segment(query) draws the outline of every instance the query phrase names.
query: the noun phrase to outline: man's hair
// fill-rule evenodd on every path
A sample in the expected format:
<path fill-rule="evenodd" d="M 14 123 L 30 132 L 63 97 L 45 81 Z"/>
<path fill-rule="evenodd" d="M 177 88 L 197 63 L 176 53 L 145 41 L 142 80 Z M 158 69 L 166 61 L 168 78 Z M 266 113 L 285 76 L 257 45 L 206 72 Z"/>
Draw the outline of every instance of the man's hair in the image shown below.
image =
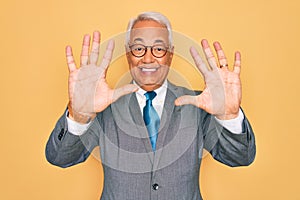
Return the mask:
<path fill-rule="evenodd" d="M 140 14 L 137 17 L 130 20 L 127 27 L 126 38 L 125 44 L 126 46 L 129 44 L 131 31 L 133 27 L 137 22 L 147 20 L 152 20 L 157 22 L 165 26 L 168 31 L 168 35 L 169 45 L 170 49 L 173 45 L 171 44 L 173 43 L 172 28 L 170 23 L 167 17 L 162 14 L 158 12 L 144 12 Z"/>

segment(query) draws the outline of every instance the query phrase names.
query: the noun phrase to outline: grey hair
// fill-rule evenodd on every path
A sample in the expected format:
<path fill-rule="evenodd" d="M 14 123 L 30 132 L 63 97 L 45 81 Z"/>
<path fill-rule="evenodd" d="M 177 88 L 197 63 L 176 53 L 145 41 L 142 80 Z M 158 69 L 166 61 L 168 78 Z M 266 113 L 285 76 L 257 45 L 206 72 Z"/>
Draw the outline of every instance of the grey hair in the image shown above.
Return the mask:
<path fill-rule="evenodd" d="M 172 32 L 172 28 L 170 23 L 167 17 L 162 14 L 158 12 L 144 12 L 140 14 L 135 18 L 131 19 L 128 24 L 127 29 L 125 41 L 125 45 L 128 46 L 130 39 L 130 37 L 131 31 L 134 25 L 139 21 L 148 20 L 152 20 L 157 22 L 163 25 L 167 28 L 168 32 L 169 47 L 172 48 L 173 38 Z"/>

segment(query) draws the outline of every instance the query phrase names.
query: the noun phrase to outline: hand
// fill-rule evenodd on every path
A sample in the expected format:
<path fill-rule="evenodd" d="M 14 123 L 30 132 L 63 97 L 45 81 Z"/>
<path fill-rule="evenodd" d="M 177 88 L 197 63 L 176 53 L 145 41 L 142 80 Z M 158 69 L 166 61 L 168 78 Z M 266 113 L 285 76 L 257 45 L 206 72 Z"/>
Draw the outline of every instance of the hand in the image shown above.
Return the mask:
<path fill-rule="evenodd" d="M 201 40 L 202 48 L 205 54 L 210 67 L 210 69 L 208 69 L 195 48 L 191 47 L 190 51 L 193 58 L 197 67 L 203 75 L 205 83 L 205 89 L 200 95 L 196 96 L 191 96 L 187 95 L 179 97 L 175 102 L 175 105 L 180 105 L 191 104 L 196 106 L 215 116 L 219 119 L 224 120 L 236 118 L 238 114 L 241 102 L 242 93 L 241 88 L 240 74 L 241 68 L 241 56 L 239 52 L 235 52 L 235 59 L 234 64 L 233 71 L 228 70 L 228 63 L 224 53 L 219 42 L 214 42 L 214 48 L 217 54 L 218 58 L 218 63 L 214 56 L 212 51 L 208 44 L 207 40 Z M 219 62 L 220 67 L 217 66 Z"/>
<path fill-rule="evenodd" d="M 90 35 L 85 35 L 83 39 L 83 43 L 80 61 L 80 68 L 77 68 L 75 64 L 72 52 L 72 48 L 69 46 L 66 47 L 66 54 L 69 72 L 69 80 L 68 78 L 69 85 L 68 89 L 69 97 L 69 117 L 74 120 L 81 123 L 86 123 L 95 117 L 97 112 L 101 112 L 112 103 L 122 96 L 128 94 L 137 90 L 137 85 L 129 84 L 117 89 L 110 89 L 106 80 L 106 73 L 111 60 L 114 47 L 114 41 L 109 41 L 101 63 L 100 65 L 97 65 L 99 55 L 100 41 L 100 33 L 96 30 L 93 35 L 93 41 L 91 51 L 89 54 L 90 44 Z"/>

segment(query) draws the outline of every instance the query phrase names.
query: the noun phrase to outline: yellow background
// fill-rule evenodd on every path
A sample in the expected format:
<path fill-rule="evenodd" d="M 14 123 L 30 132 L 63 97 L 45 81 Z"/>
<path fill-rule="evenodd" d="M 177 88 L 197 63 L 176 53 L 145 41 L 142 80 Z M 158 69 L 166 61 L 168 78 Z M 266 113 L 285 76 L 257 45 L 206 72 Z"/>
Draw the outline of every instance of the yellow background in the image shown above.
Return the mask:
<path fill-rule="evenodd" d="M 126 0 L 122 1 L 112 0 L 50 0 L 46 1 L 36 0 L 1 1 L 0 12 L 1 44 L 0 53 L 1 132 L 0 145 L 1 158 L 0 171 L 0 199 L 7 200 L 25 199 L 44 200 L 91 200 L 98 199 L 101 193 L 103 180 L 102 169 L 98 161 L 91 157 L 84 163 L 67 169 L 61 169 L 47 163 L 44 154 L 45 144 L 56 121 L 63 112 L 67 103 L 67 68 L 64 55 L 64 45 L 71 44 L 78 59 L 83 34 L 90 33 L 96 29 L 100 30 L 104 40 L 125 30 L 128 20 L 142 11 L 155 10 L 163 13 L 172 21 L 173 29 L 187 35 L 197 41 L 206 38 L 210 41 L 219 40 L 232 61 L 233 51 L 239 49 L 242 53 L 243 107 L 254 128 L 257 142 L 257 156 L 255 161 L 250 167 L 230 168 L 216 162 L 209 156 L 205 157 L 201 170 L 201 188 L 204 199 L 212 200 L 283 199 L 300 199 L 299 147 L 300 133 L 299 109 L 300 73 L 299 67 L 300 31 L 299 23 L 300 15 L 300 4 L 298 0 L 247 0 L 205 0 Z M 197 82 L 192 80 L 193 87 L 198 88 Z M 189 73 L 191 79 L 194 73 Z"/>

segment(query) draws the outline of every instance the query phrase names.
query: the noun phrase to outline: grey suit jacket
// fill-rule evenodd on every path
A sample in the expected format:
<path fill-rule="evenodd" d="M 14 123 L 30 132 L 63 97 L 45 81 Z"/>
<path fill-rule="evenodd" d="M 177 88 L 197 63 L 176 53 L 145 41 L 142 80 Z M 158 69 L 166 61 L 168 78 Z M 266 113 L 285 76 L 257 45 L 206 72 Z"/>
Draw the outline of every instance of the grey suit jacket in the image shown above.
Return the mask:
<path fill-rule="evenodd" d="M 85 161 L 95 147 L 100 145 L 100 154 L 104 172 L 104 185 L 101 200 L 169 200 L 173 199 L 184 200 L 198 200 L 202 199 L 199 188 L 199 170 L 204 147 L 217 160 L 229 166 L 239 166 L 248 165 L 253 162 L 256 151 L 254 135 L 246 116 L 243 123 L 243 134 L 233 134 L 217 123 L 213 116 L 198 108 L 191 105 L 179 106 L 174 106 L 174 102 L 177 97 L 187 94 L 196 95 L 193 91 L 168 83 L 168 87 L 157 142 L 157 149 L 155 154 L 152 150 L 149 138 L 135 94 L 130 94 L 121 98 L 102 112 L 97 114 L 97 118 L 92 123 L 86 133 L 79 137 L 68 132 L 65 114 L 59 119 L 46 145 L 46 157 L 49 162 L 60 167 L 68 167 Z"/>

